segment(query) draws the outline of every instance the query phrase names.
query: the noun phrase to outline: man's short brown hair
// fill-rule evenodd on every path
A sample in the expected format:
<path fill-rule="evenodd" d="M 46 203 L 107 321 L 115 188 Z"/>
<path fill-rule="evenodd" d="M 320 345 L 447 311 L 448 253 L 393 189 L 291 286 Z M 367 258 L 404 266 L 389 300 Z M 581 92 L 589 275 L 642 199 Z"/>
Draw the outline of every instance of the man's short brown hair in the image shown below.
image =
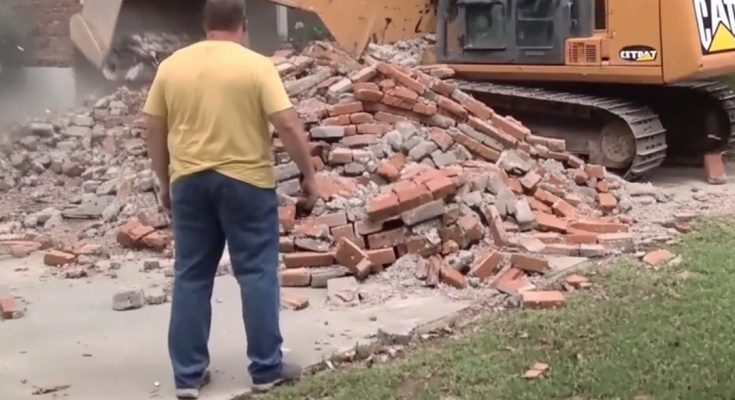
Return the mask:
<path fill-rule="evenodd" d="M 213 31 L 232 31 L 237 29 L 245 23 L 245 0 L 207 0 L 205 4 L 203 13 L 205 30 Z"/>

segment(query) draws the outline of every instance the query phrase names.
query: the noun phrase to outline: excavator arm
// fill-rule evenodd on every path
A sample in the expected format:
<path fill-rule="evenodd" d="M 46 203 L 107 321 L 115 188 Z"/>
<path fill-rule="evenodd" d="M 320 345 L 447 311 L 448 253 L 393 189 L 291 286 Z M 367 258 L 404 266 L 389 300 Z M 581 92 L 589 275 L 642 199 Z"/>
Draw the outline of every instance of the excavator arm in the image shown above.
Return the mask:
<path fill-rule="evenodd" d="M 391 43 L 399 40 L 414 38 L 434 31 L 436 18 L 434 0 L 267 0 L 273 3 L 315 13 L 344 50 L 354 55 L 360 54 L 370 42 L 381 43 Z M 172 1 L 168 0 L 145 1 L 137 0 L 86 0 L 82 11 L 71 18 L 70 23 L 71 39 L 83 55 L 98 68 L 102 68 L 118 38 L 155 26 L 155 30 L 162 31 L 162 26 L 170 33 L 177 33 L 178 29 L 198 29 L 199 23 L 196 17 L 201 10 L 203 0 Z"/>

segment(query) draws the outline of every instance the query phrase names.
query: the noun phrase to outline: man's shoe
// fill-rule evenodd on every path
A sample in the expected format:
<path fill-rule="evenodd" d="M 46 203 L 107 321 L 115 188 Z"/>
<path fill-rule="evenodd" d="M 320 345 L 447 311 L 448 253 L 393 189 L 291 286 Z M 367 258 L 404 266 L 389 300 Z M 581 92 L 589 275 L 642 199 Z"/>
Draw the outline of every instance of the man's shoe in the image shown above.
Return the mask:
<path fill-rule="evenodd" d="M 275 387 L 281 384 L 293 382 L 299 380 L 301 376 L 302 370 L 299 366 L 292 364 L 286 363 L 282 363 L 282 369 L 281 376 L 278 378 L 270 382 L 260 383 L 254 383 L 252 388 L 254 393 L 262 393 L 267 392 L 271 390 Z"/>
<path fill-rule="evenodd" d="M 177 389 L 176 392 L 177 399 L 184 400 L 194 399 L 198 399 L 201 388 L 209 384 L 211 378 L 210 371 L 206 370 L 203 377 L 199 388 L 185 388 Z"/>

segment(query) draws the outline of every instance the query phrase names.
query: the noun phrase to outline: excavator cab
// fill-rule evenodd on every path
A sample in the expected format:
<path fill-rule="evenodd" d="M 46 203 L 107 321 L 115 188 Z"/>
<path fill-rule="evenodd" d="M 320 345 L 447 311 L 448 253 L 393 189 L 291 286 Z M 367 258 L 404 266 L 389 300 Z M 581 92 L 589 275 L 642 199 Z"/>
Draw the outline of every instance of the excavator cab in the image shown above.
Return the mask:
<path fill-rule="evenodd" d="M 590 0 L 438 0 L 438 57 L 442 62 L 452 63 L 558 65 L 565 65 L 565 43 L 568 38 L 591 36 L 594 29 L 594 9 Z"/>

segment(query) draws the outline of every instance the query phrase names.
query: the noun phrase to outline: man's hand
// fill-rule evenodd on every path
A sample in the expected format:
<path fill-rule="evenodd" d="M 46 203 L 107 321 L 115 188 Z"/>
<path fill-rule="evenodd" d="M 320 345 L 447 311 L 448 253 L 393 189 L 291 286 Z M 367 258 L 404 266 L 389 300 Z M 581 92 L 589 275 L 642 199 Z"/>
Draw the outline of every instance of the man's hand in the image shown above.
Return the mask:
<path fill-rule="evenodd" d="M 311 211 L 315 205 L 320 196 L 318 187 L 317 182 L 313 174 L 311 177 L 302 179 L 301 182 L 301 187 L 303 195 L 297 202 L 297 207 L 305 211 Z"/>
<path fill-rule="evenodd" d="M 170 215 L 171 209 L 171 202 L 170 189 L 167 184 L 165 187 L 161 187 L 158 195 L 160 206 L 162 207 L 163 211 Z"/>

